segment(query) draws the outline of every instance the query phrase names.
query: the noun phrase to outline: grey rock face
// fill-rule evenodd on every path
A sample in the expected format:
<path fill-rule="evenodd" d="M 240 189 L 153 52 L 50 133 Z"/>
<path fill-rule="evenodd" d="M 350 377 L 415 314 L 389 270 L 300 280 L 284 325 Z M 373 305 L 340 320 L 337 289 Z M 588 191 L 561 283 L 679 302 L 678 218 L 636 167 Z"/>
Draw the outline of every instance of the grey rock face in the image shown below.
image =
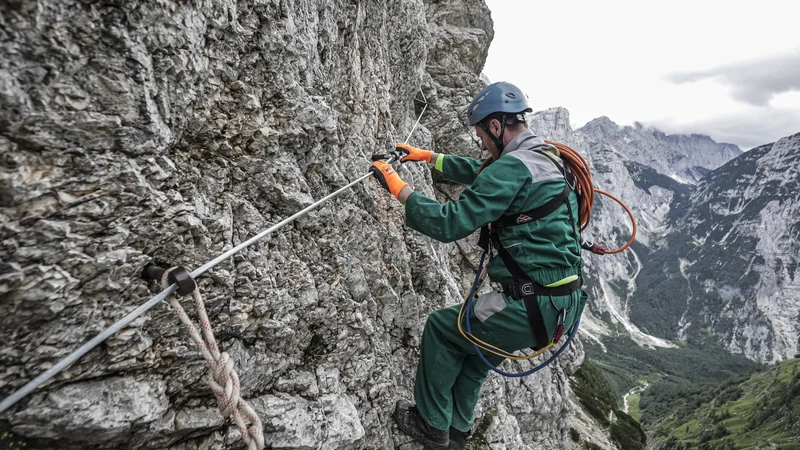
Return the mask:
<path fill-rule="evenodd" d="M 800 213 L 796 195 L 800 178 L 797 167 L 800 162 L 800 133 L 747 152 L 707 175 L 692 194 L 675 205 L 665 246 L 655 253 L 647 264 L 662 269 L 645 271 L 650 289 L 641 296 L 636 314 L 644 320 L 657 303 L 660 314 L 659 321 L 648 321 L 651 328 L 661 323 L 660 333 L 684 339 L 699 339 L 710 332 L 730 351 L 764 363 L 770 363 L 793 357 L 798 353 L 800 330 L 796 319 L 800 313 L 800 287 L 797 274 L 799 251 L 797 235 Z M 668 289 L 674 294 L 669 297 L 655 297 Z"/>
<path fill-rule="evenodd" d="M 93 3 L 74 0 L 19 1 L 6 4 L 0 13 L 0 257 L 0 393 L 9 394 L 151 297 L 158 289 L 138 277 L 149 260 L 194 268 L 367 172 L 369 155 L 389 149 L 408 134 L 422 106 L 414 100 L 421 88 L 431 104 L 412 143 L 447 153 L 477 154 L 462 112 L 481 84 L 479 75 L 492 34 L 488 11 L 481 1 L 354 3 L 349 2 L 217 0 L 187 3 L 166 0 Z M 388 415 L 397 397 L 411 397 L 420 333 L 430 310 L 460 301 L 475 259 L 473 244 L 440 244 L 404 228 L 401 206 L 370 180 L 227 261 L 199 280 L 218 342 L 235 360 L 244 396 L 263 414 L 267 444 L 285 448 L 414 448 L 394 428 Z M 137 448 L 206 449 L 242 448 L 238 431 L 218 415 L 214 399 L 205 382 L 206 367 L 173 313 L 158 305 L 1 417 L 20 435 L 42 439 L 58 448 Z M 567 376 L 583 358 L 579 343 L 553 366 L 524 381 L 489 378 L 478 411 L 480 419 L 493 408 L 508 408 L 497 424 L 513 434 L 489 439 L 559 448 L 565 435 Z M 444 200 L 459 193 L 454 186 L 434 184 L 429 168 L 407 163 L 399 172 L 417 191 Z"/>
<path fill-rule="evenodd" d="M 270 445 L 279 448 L 318 448 L 329 449 L 350 448 L 351 445 L 365 436 L 365 431 L 361 423 L 358 411 L 353 403 L 345 397 L 332 395 L 323 396 L 317 401 L 311 402 L 302 398 L 283 394 L 279 396 L 266 395 L 253 400 L 253 405 L 264 423 L 264 427 L 270 438 Z"/>
<path fill-rule="evenodd" d="M 91 444 L 112 441 L 122 435 L 134 433 L 145 425 L 157 421 L 167 412 L 169 401 L 165 394 L 166 385 L 162 380 L 136 381 L 127 378 L 116 377 L 103 380 L 72 383 L 50 392 L 34 395 L 25 409 L 11 418 L 11 423 L 18 433 L 56 439 L 63 435 L 63 430 L 70 430 L 75 441 Z"/>
<path fill-rule="evenodd" d="M 682 183 L 695 184 L 711 170 L 715 169 L 742 153 L 738 146 L 731 144 L 721 144 L 715 142 L 707 136 L 694 134 L 690 135 L 668 135 L 655 129 L 644 126 L 638 122 L 631 126 L 619 126 L 606 117 L 601 117 L 591 121 L 577 131 L 616 150 L 631 160 L 650 167 Z"/>

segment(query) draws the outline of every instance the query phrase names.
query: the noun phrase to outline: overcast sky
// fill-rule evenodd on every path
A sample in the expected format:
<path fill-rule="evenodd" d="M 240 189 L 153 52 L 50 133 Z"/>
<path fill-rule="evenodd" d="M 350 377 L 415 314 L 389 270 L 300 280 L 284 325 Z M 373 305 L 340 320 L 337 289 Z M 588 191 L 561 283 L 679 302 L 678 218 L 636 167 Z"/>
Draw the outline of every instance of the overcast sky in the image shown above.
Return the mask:
<path fill-rule="evenodd" d="M 657 2 L 610 0 L 602 1 L 537 1 L 487 0 L 494 22 L 495 33 L 484 71 L 492 81 L 507 81 L 517 84 L 528 94 L 535 110 L 564 105 L 570 112 L 573 127 L 577 128 L 594 118 L 605 115 L 622 126 L 638 121 L 670 133 L 699 133 L 709 135 L 718 142 L 730 142 L 746 149 L 800 132 L 800 1 L 787 0 L 731 1 L 704 0 Z"/>

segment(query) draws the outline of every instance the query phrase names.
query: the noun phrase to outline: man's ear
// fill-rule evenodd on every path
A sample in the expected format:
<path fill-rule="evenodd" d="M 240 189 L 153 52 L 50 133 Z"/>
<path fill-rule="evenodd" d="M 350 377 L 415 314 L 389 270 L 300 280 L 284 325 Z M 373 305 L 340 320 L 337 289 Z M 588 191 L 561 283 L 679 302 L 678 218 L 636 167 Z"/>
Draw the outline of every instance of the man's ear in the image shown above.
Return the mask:
<path fill-rule="evenodd" d="M 501 125 L 500 121 L 496 119 L 492 119 L 490 122 L 490 126 L 489 128 L 492 132 L 493 136 L 491 137 L 497 138 L 499 135 L 501 131 Z"/>

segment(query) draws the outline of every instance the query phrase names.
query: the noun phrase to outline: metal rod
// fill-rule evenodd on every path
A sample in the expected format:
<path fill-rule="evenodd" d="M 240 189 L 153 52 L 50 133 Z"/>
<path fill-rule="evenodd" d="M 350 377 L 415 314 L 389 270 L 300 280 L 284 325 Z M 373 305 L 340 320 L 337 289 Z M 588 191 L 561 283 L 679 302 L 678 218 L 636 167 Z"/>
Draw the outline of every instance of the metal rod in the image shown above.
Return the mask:
<path fill-rule="evenodd" d="M 422 116 L 424 113 L 428 105 L 425 102 L 425 106 L 424 106 L 422 111 L 416 121 L 404 143 L 408 143 L 413 133 L 420 121 Z"/>
<path fill-rule="evenodd" d="M 428 104 L 427 100 L 421 87 L 420 86 L 420 90 L 419 90 L 423 100 L 423 103 Z"/>
<path fill-rule="evenodd" d="M 303 216 L 322 203 L 338 195 L 342 192 L 361 181 L 369 177 L 373 174 L 369 172 L 331 194 L 309 206 L 297 213 L 265 230 L 214 259 L 197 269 L 191 272 L 192 277 L 196 278 L 238 252 L 258 241 L 267 235 L 289 223 Z"/>

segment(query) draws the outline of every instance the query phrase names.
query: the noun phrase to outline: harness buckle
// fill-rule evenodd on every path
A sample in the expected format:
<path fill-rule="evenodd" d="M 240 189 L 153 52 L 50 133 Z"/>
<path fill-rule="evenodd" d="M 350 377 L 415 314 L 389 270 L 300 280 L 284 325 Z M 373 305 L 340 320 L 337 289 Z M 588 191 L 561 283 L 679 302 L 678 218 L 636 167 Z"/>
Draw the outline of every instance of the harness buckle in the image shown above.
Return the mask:
<path fill-rule="evenodd" d="M 528 296 L 536 295 L 534 283 L 530 282 L 525 282 L 518 280 L 514 280 L 512 283 L 505 287 L 505 293 L 513 298 L 518 300 Z"/>
<path fill-rule="evenodd" d="M 523 284 L 521 284 L 515 283 L 517 287 L 520 292 L 521 296 L 525 296 L 534 295 L 535 291 L 534 286 L 532 282 L 527 282 Z"/>

